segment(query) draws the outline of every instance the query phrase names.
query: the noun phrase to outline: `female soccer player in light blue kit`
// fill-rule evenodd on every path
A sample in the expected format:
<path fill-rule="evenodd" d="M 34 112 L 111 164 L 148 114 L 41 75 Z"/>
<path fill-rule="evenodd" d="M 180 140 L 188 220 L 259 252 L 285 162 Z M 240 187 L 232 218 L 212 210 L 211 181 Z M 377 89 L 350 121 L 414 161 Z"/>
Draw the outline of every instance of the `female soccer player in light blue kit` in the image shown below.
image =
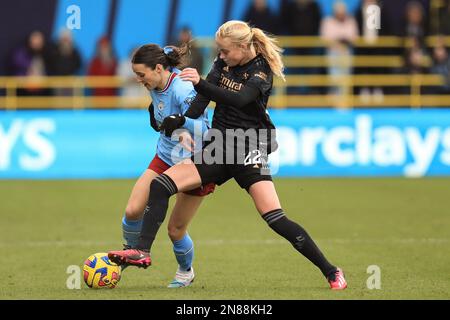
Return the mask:
<path fill-rule="evenodd" d="M 157 146 L 156 154 L 150 164 L 137 181 L 130 196 L 122 222 L 123 235 L 126 242 L 125 248 L 135 247 L 138 241 L 144 214 L 151 214 L 146 209 L 151 181 L 176 163 L 180 162 L 185 157 L 190 157 L 191 153 L 184 151 L 180 147 L 180 141 L 185 148 L 191 151 L 195 140 L 200 139 L 202 134 L 208 129 L 207 110 L 198 119 L 188 119 L 183 126 L 186 131 L 180 135 L 179 140 L 173 140 L 165 135 L 160 126 L 164 118 L 173 114 L 184 114 L 197 94 L 191 82 L 182 81 L 177 75 L 180 71 L 176 67 L 180 65 L 187 50 L 175 47 L 160 48 L 157 44 L 149 44 L 141 47 L 137 50 L 132 59 L 132 68 L 137 76 L 139 82 L 149 90 L 152 100 L 149 110 L 151 126 L 160 133 Z M 168 226 L 169 236 L 173 243 L 173 249 L 179 266 L 174 279 L 168 287 L 181 287 L 190 285 L 195 277 L 192 263 L 194 252 L 193 242 L 187 232 L 188 225 L 195 214 L 204 196 L 214 191 L 215 184 L 209 184 L 188 192 L 178 194 L 176 204 L 172 212 Z"/>

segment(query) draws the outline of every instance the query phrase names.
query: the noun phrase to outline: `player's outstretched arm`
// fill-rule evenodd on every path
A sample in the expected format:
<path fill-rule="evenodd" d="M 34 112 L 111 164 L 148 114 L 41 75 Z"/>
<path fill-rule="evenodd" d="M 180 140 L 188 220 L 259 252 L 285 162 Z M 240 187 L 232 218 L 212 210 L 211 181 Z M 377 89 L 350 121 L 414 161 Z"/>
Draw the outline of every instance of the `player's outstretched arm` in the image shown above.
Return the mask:
<path fill-rule="evenodd" d="M 225 89 L 221 88 L 202 79 L 198 83 L 195 87 L 196 91 L 209 98 L 217 103 L 233 106 L 239 108 L 243 107 L 254 101 L 258 98 L 260 94 L 260 90 L 258 88 L 250 86 L 243 86 L 239 92 L 235 92 Z"/>
<path fill-rule="evenodd" d="M 210 101 L 210 99 L 209 99 L 204 96 L 200 94 L 197 94 L 197 95 L 189 107 L 184 114 L 184 116 L 192 119 L 196 119 L 203 115 L 204 111 L 208 105 Z"/>
<path fill-rule="evenodd" d="M 196 69 L 190 68 L 186 68 L 181 72 L 180 76 L 183 80 L 187 81 L 191 81 L 194 85 L 197 92 L 209 99 L 221 104 L 230 105 L 234 106 L 239 108 L 244 106 L 257 99 L 260 94 L 260 90 L 256 87 L 250 86 L 243 86 L 239 92 L 235 92 L 224 89 L 217 86 L 216 83 L 212 83 L 209 81 L 201 79 Z"/>

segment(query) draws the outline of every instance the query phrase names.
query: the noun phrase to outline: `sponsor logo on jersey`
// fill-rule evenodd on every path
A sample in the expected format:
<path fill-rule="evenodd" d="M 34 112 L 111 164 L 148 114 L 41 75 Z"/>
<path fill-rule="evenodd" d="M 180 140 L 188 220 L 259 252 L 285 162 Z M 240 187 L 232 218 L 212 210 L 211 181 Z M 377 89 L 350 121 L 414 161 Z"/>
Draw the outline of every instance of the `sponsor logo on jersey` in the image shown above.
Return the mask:
<path fill-rule="evenodd" d="M 226 77 L 222 74 L 221 76 L 220 83 L 220 87 L 236 92 L 241 90 L 242 86 L 243 86 L 242 83 L 239 83 L 232 80 Z"/>

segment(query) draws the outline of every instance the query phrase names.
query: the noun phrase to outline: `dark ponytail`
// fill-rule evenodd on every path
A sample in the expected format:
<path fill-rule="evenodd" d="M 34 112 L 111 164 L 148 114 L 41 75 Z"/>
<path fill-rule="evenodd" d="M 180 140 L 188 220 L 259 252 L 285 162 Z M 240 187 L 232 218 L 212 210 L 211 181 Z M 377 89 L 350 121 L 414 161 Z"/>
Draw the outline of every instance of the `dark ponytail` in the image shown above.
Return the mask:
<path fill-rule="evenodd" d="M 176 67 L 181 68 L 185 63 L 185 58 L 189 50 L 187 46 L 178 47 L 174 46 L 167 46 L 163 48 L 156 44 L 148 44 L 142 46 L 137 50 L 133 56 L 132 61 L 133 64 L 143 64 L 152 69 L 155 69 L 156 65 L 160 64 L 166 69 L 169 67 Z"/>

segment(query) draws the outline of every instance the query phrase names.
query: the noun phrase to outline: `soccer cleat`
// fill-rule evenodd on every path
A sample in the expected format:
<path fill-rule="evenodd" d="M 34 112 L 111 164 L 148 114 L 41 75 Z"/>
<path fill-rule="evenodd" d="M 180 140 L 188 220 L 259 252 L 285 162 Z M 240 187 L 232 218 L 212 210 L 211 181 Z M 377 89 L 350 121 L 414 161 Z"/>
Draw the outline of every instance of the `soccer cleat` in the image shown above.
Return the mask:
<path fill-rule="evenodd" d="M 195 276 L 193 268 L 191 267 L 189 271 L 183 271 L 179 269 L 179 266 L 174 279 L 168 286 L 168 288 L 175 288 L 186 287 L 190 285 L 191 285 L 194 280 Z"/>
<path fill-rule="evenodd" d="M 332 290 L 342 290 L 346 288 L 347 288 L 347 283 L 344 276 L 342 269 L 338 268 L 337 268 L 336 272 L 329 277 L 328 276 L 328 281 Z"/>
<path fill-rule="evenodd" d="M 126 249 L 124 250 L 116 251 L 112 251 L 108 252 L 108 256 L 110 260 L 121 266 L 135 266 L 146 269 L 147 267 L 151 265 L 151 261 L 150 254 L 145 251 L 137 249 Z"/>
<path fill-rule="evenodd" d="M 131 246 L 127 244 L 123 244 L 123 250 L 133 249 L 132 248 Z M 123 272 L 129 265 L 127 264 L 122 264 L 124 265 L 120 265 L 121 271 Z"/>

